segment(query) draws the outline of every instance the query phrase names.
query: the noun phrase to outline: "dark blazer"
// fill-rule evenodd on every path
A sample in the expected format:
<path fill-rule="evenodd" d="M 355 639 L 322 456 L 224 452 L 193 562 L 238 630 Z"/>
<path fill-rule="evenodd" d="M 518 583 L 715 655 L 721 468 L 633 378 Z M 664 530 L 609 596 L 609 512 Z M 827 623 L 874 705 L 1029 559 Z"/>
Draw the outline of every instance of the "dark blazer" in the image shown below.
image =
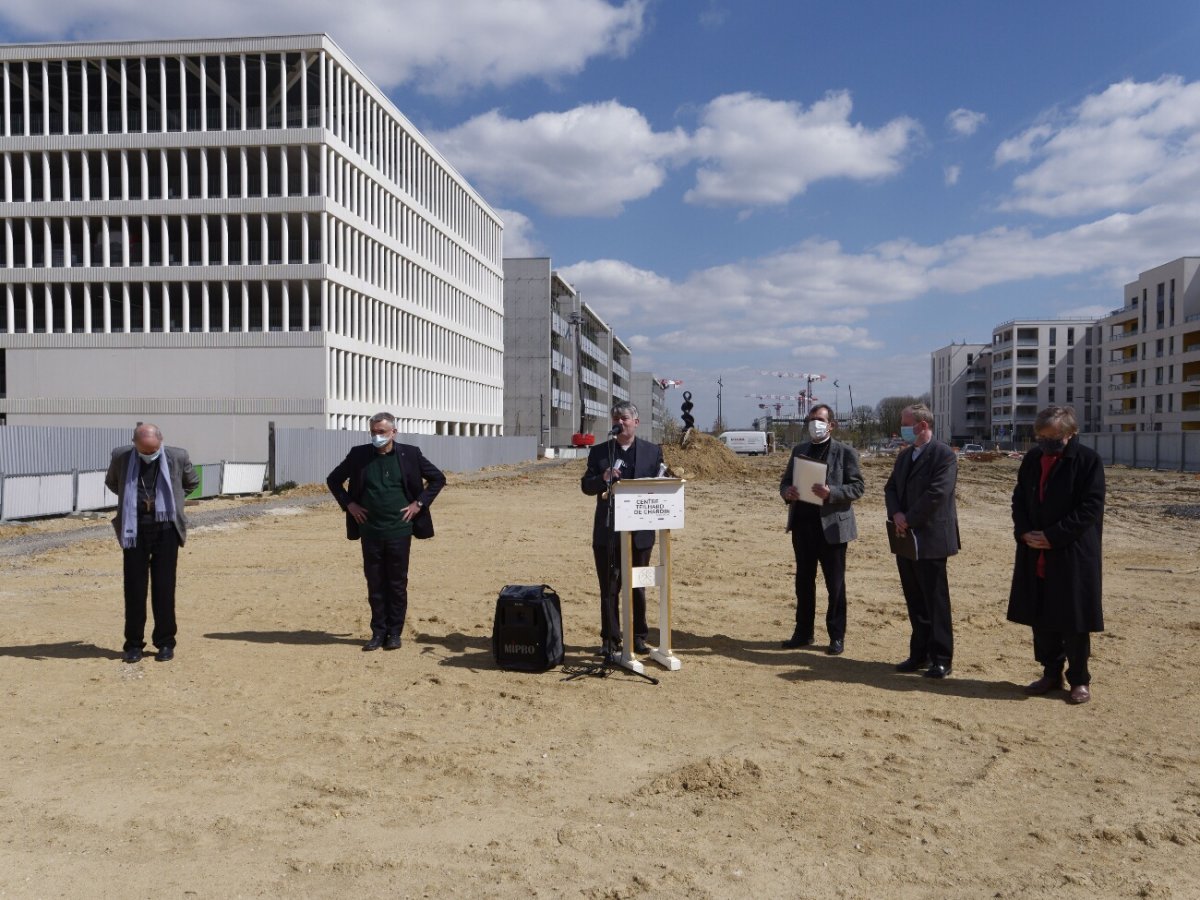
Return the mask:
<path fill-rule="evenodd" d="M 429 508 L 445 484 L 445 476 L 435 465 L 425 458 L 418 447 L 393 441 L 393 450 L 399 461 L 406 495 L 413 501 L 420 500 L 423 508 L 412 520 L 414 538 L 429 539 L 435 535 Z M 346 511 L 347 538 L 354 541 L 360 538 L 359 526 L 347 509 L 350 502 L 360 502 L 364 488 L 364 472 L 367 466 L 379 453 L 372 444 L 354 446 L 342 462 L 327 476 L 326 483 L 341 508 Z M 349 480 L 349 490 L 343 487 Z"/>
<path fill-rule="evenodd" d="M 887 515 L 890 520 L 897 512 L 903 513 L 918 540 L 919 554 L 922 559 L 939 559 L 955 555 L 961 547 L 955 500 L 955 492 L 957 473 L 957 458 L 953 450 L 943 442 L 931 440 L 924 447 L 917 460 L 913 462 L 911 446 L 900 451 L 884 490 Z"/>
<path fill-rule="evenodd" d="M 609 442 L 616 439 L 610 438 L 594 446 L 589 453 L 586 470 L 581 479 L 581 488 L 584 494 L 597 497 L 597 501 L 594 515 L 592 540 L 593 546 L 606 546 L 614 532 L 606 527 L 607 509 L 607 499 L 602 496 L 608 487 L 602 476 L 608 467 L 609 451 Z M 621 479 L 656 477 L 663 459 L 661 447 L 651 442 L 635 437 L 635 465 L 633 475 L 623 474 Z M 632 532 L 632 545 L 639 549 L 650 549 L 654 544 L 655 532 L 651 530 Z"/>
<path fill-rule="evenodd" d="M 186 542 L 187 522 L 184 510 L 186 495 L 200 485 L 200 479 L 191 462 L 187 449 L 164 446 L 170 476 L 176 514 L 173 523 L 178 534 L 181 547 Z M 118 497 L 117 509 L 112 522 L 117 538 L 121 539 L 123 527 L 122 522 L 126 474 L 131 454 L 135 452 L 135 448 L 131 445 L 113 449 L 104 484 Z"/>
<path fill-rule="evenodd" d="M 856 452 L 853 448 L 831 437 L 827 459 L 827 481 L 831 494 L 819 508 L 825 541 L 830 544 L 846 543 L 857 538 L 856 518 L 851 504 L 863 495 L 865 486 Z M 780 482 L 780 494 L 793 485 L 794 461 L 797 457 L 808 456 L 812 453 L 812 441 L 806 441 L 794 447 Z M 802 501 L 788 501 L 788 514 L 787 531 L 791 531 Z M 811 485 L 795 485 L 802 493 L 811 490 Z"/>
<path fill-rule="evenodd" d="M 1044 500 L 1037 500 L 1043 454 L 1037 447 L 1024 456 L 1012 497 L 1012 515 L 1017 546 L 1007 618 L 1013 622 L 1060 631 L 1078 633 L 1103 631 L 1102 592 L 1102 528 L 1106 491 L 1103 465 L 1098 453 L 1072 439 L 1048 477 Z M 1042 607 L 1038 608 L 1037 561 L 1041 551 L 1029 547 L 1019 540 L 1022 533 L 1043 531 L 1052 548 L 1044 551 L 1045 559 Z"/>

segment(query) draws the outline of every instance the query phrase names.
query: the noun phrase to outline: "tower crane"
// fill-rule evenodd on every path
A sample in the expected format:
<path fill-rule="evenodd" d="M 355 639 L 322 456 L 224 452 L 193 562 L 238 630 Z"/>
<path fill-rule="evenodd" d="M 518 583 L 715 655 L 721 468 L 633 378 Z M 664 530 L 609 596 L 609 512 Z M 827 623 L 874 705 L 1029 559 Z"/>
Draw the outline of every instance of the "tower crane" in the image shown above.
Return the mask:
<path fill-rule="evenodd" d="M 823 374 L 796 372 L 770 371 L 762 371 L 761 374 L 775 377 L 801 379 L 805 381 L 806 385 L 797 398 L 797 413 L 799 417 L 805 418 L 818 398 L 814 397 L 812 393 L 812 386 L 814 382 L 826 380 L 827 376 Z"/>

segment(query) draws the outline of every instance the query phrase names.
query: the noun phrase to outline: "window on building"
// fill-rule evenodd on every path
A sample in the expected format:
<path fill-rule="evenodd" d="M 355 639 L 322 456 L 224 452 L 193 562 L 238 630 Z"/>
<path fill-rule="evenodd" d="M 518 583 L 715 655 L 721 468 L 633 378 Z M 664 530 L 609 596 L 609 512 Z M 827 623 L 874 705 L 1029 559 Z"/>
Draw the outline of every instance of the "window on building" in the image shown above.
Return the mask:
<path fill-rule="evenodd" d="M 1066 370 L 1066 382 L 1069 384 L 1074 382 L 1074 368 L 1069 366 Z"/>
<path fill-rule="evenodd" d="M 1164 353 L 1164 340 L 1159 338 L 1156 342 L 1156 358 L 1161 358 Z"/>
<path fill-rule="evenodd" d="M 1054 387 L 1050 387 L 1048 391 L 1048 401 L 1052 404 L 1056 402 L 1055 398 L 1056 396 L 1056 390 Z"/>
<path fill-rule="evenodd" d="M 1054 327 L 1049 328 L 1049 345 L 1052 347 L 1056 346 L 1057 329 Z"/>
<path fill-rule="evenodd" d="M 1085 364 L 1090 366 L 1092 362 L 1092 351 L 1089 349 L 1085 349 Z"/>
<path fill-rule="evenodd" d="M 1073 387 L 1068 386 L 1066 389 L 1066 403 L 1070 404 L 1074 402 L 1074 391 Z"/>
<path fill-rule="evenodd" d="M 1165 324 L 1165 283 L 1158 283 L 1156 293 L 1156 328 L 1163 328 Z"/>
<path fill-rule="evenodd" d="M 1075 341 L 1075 331 L 1074 327 L 1069 327 L 1067 330 L 1067 346 L 1073 346 Z"/>
<path fill-rule="evenodd" d="M 1155 385 L 1161 385 L 1165 382 L 1163 381 L 1164 375 L 1164 367 L 1156 367 Z"/>
<path fill-rule="evenodd" d="M 1163 394 L 1159 394 L 1155 396 L 1155 411 L 1159 413 L 1163 412 Z"/>
<path fill-rule="evenodd" d="M 1056 350 L 1049 350 L 1049 357 L 1048 361 L 1050 366 L 1056 365 Z"/>

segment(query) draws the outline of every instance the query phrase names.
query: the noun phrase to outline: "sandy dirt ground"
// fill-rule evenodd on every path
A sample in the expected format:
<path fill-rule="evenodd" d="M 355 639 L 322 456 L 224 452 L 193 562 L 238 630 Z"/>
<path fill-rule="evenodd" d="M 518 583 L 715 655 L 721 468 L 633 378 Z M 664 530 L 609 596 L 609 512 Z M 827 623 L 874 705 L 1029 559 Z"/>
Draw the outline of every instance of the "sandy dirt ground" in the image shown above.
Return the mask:
<path fill-rule="evenodd" d="M 1200 505 L 1200 482 L 1194 476 L 1111 469 L 1105 548 L 1107 631 L 1093 639 L 1093 703 L 1072 708 L 1062 695 L 1027 700 L 1020 687 L 1037 676 L 1028 630 L 1003 620 L 1013 552 L 1008 503 L 1017 463 L 962 461 L 958 492 L 964 549 L 949 565 L 957 644 L 953 676 L 941 684 L 892 670 L 907 653 L 908 622 L 883 531 L 882 489 L 891 461 L 865 460 L 868 493 L 857 506 L 862 537 L 848 553 L 849 626 L 844 657 L 779 649 L 793 622 L 792 555 L 776 486 L 785 456 L 751 462 L 676 450 L 667 457 L 688 475 L 687 528 L 675 534 L 675 646 L 684 666 L 652 685 L 625 674 L 565 681 L 561 671 L 526 675 L 495 669 L 489 647 L 496 593 L 507 583 L 549 583 L 562 594 L 569 665 L 584 662 L 597 643 L 599 614 L 589 541 L 592 501 L 579 492 L 582 461 L 452 480 L 433 509 L 438 537 L 414 546 L 409 620 L 400 652 L 360 653 L 368 619 L 358 546 L 345 540 L 342 515 L 332 502 L 271 510 L 194 531 L 180 559 L 178 657 L 171 663 L 122 664 L 120 552 L 110 532 L 61 549 L 0 558 L 0 897 L 701 897 L 992 898 L 1200 897 L 1200 730 L 1194 686 L 1200 671 L 1200 520 L 1166 516 L 1166 507 Z"/>

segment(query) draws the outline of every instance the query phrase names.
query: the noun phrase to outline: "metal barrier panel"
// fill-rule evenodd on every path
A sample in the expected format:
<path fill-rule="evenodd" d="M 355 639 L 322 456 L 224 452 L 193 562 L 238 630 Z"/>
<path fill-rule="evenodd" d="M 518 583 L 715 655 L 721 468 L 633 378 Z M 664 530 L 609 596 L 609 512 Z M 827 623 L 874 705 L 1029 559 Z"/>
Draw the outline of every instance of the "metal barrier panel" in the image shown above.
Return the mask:
<path fill-rule="evenodd" d="M 1182 456 L 1181 470 L 1200 473 L 1200 431 L 1190 431 L 1182 433 L 1183 440 L 1181 452 Z"/>
<path fill-rule="evenodd" d="M 69 513 L 74 510 L 74 473 L 40 475 L 12 476 L 4 478 L 3 506 L 0 510 L 0 518 L 9 519 L 27 518 Z"/>
<path fill-rule="evenodd" d="M 223 473 L 221 481 L 221 494 L 236 494 L 259 493 L 263 491 L 265 482 L 267 463 L 250 463 L 224 462 L 223 467 Z"/>
<path fill-rule="evenodd" d="M 131 444 L 133 423 L 127 428 L 101 428 L 9 425 L 0 427 L 0 472 L 9 475 L 43 474 L 55 472 L 88 471 L 107 468 L 114 448 Z"/>
<path fill-rule="evenodd" d="M 366 432 L 310 429 L 276 428 L 276 483 L 322 484 L 331 470 L 341 462 L 352 447 L 369 442 Z M 537 458 L 537 440 L 536 436 L 516 437 L 479 437 L 415 434 L 397 434 L 396 441 L 417 446 L 427 458 L 444 471 L 457 472 L 471 472 L 488 466 L 533 461 Z"/>
<path fill-rule="evenodd" d="M 76 489 L 75 506 L 75 511 L 87 511 L 117 507 L 117 496 L 107 489 L 105 482 L 106 471 L 78 472 Z"/>
<path fill-rule="evenodd" d="M 216 496 L 221 493 L 222 481 L 222 471 L 223 467 L 221 463 L 199 464 L 194 467 L 200 479 L 200 485 L 187 495 L 187 499 L 202 499 Z"/>
<path fill-rule="evenodd" d="M 1113 432 L 1082 434 L 1077 436 L 1080 443 L 1095 450 L 1106 465 L 1123 465 L 1139 468 L 1152 468 L 1170 471 L 1200 472 L 1200 431 L 1181 431 L 1177 432 Z"/>

